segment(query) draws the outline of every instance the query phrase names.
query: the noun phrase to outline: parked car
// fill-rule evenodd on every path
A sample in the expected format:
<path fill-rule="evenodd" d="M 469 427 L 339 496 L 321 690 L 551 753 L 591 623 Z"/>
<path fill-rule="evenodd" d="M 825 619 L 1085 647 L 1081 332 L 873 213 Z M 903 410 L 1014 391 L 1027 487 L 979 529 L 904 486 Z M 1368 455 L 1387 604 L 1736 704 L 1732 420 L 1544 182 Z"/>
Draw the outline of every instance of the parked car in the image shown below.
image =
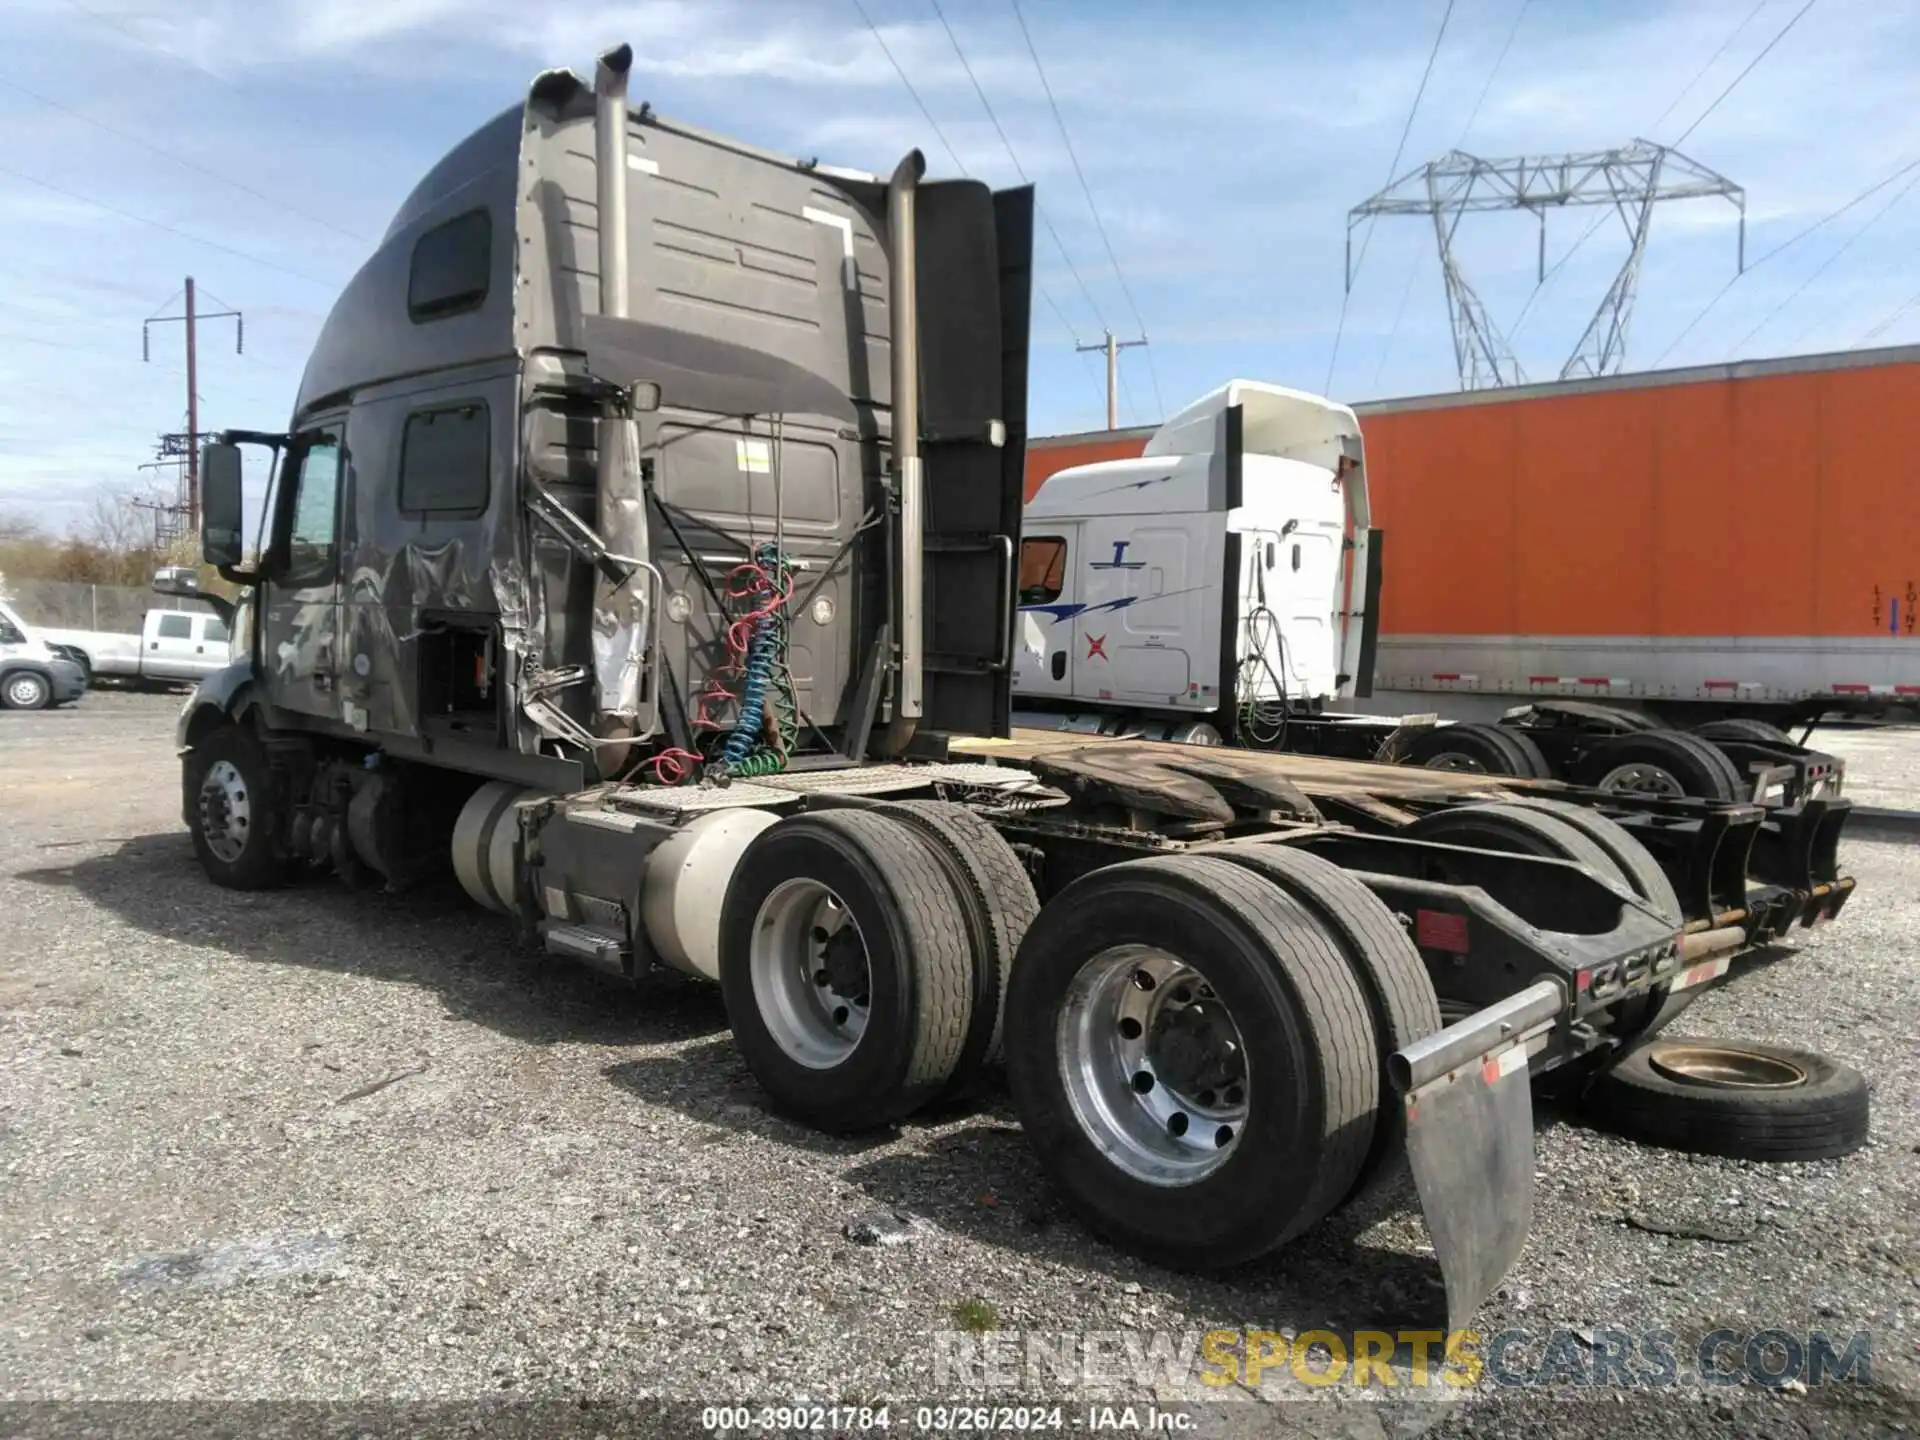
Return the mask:
<path fill-rule="evenodd" d="M 78 699 L 87 689 L 87 675 L 79 665 L 53 650 L 39 633 L 25 624 L 5 602 L 0 602 L 0 708 L 31 710 L 64 704 Z"/>
<path fill-rule="evenodd" d="M 146 611 L 140 634 L 97 631 L 40 628 L 37 632 L 46 643 L 74 655 L 92 678 L 111 677 L 150 682 L 194 682 L 225 667 L 229 657 L 230 631 L 227 621 L 218 615 L 196 611 L 156 610 Z"/>

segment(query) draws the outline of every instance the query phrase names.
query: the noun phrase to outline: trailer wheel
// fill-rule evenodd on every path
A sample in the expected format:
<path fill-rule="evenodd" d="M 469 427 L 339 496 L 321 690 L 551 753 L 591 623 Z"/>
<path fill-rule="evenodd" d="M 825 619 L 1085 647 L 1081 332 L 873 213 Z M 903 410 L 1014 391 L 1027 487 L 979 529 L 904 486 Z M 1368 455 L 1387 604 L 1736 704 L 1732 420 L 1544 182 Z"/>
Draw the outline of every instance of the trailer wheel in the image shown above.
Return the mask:
<path fill-rule="evenodd" d="M 291 863 L 281 844 L 286 802 L 260 743 L 251 733 L 234 725 L 224 725 L 209 734 L 189 750 L 183 769 L 188 827 L 193 848 L 208 878 L 221 887 L 244 890 L 270 889 L 286 881 Z"/>
<path fill-rule="evenodd" d="M 1675 730 L 1627 733 L 1602 741 L 1582 757 L 1574 773 L 1575 782 L 1604 791 L 1671 798 L 1693 797 L 1719 801 L 1740 800 L 1742 787 L 1738 772 L 1724 754 L 1706 741 Z"/>
<path fill-rule="evenodd" d="M 1711 742 L 1726 740 L 1741 742 L 1792 746 L 1796 744 L 1786 732 L 1764 721 L 1742 717 L 1734 717 L 1707 722 L 1693 727 L 1689 733 L 1701 739 Z"/>
<path fill-rule="evenodd" d="M 1595 1079 L 1582 1101 L 1583 1113 L 1597 1124 L 1626 1138 L 1694 1153 L 1762 1161 L 1812 1160 L 1849 1154 L 1866 1142 L 1869 1126 L 1869 1096 L 1862 1074 L 1816 1053 L 1763 1044 L 1664 1037 L 1639 1046 Z"/>
<path fill-rule="evenodd" d="M 1106 866 L 1073 882 L 1041 910 L 1016 959 L 1007 1014 L 1008 1073 L 1014 1099 L 1041 1165 L 1091 1227 L 1118 1243 L 1169 1264 L 1211 1268 L 1244 1262 L 1285 1242 L 1317 1222 L 1350 1192 L 1372 1145 L 1380 1099 L 1378 1040 L 1363 990 L 1333 935 L 1305 908 L 1270 883 L 1223 859 L 1189 854 Z"/>
<path fill-rule="evenodd" d="M 1522 778 L 1549 778 L 1551 773 L 1536 744 L 1508 729 L 1488 724 L 1466 723 L 1435 727 L 1409 743 L 1404 763 L 1437 769 Z"/>
<path fill-rule="evenodd" d="M 1228 845 L 1206 852 L 1260 874 L 1308 910 L 1338 940 L 1367 997 L 1380 1044 L 1382 1107 L 1371 1150 L 1347 1199 L 1372 1190 L 1399 1170 L 1404 1159 L 1404 1116 L 1384 1072 L 1387 1055 L 1440 1030 L 1443 1024 L 1437 995 L 1423 959 L 1396 916 L 1376 894 L 1337 865 L 1317 855 L 1285 844 Z"/>
<path fill-rule="evenodd" d="M 926 838 L 945 869 L 966 913 L 972 960 L 972 1018 L 950 1086 L 957 1090 L 969 1084 L 983 1065 L 997 1065 L 1002 1058 L 1002 1025 L 1008 981 L 1015 953 L 1040 908 L 1032 881 L 1011 846 L 992 826 L 964 806 L 942 801 L 910 800 L 887 805 L 883 812 L 916 829 Z"/>
<path fill-rule="evenodd" d="M 970 1027 L 972 971 L 964 907 L 926 839 L 900 820 L 878 813 L 832 810 L 787 817 L 756 836 L 741 855 L 721 911 L 720 983 L 735 1040 L 748 1067 L 777 1108 L 821 1129 L 845 1133 L 895 1121 L 940 1092 L 952 1075 Z"/>

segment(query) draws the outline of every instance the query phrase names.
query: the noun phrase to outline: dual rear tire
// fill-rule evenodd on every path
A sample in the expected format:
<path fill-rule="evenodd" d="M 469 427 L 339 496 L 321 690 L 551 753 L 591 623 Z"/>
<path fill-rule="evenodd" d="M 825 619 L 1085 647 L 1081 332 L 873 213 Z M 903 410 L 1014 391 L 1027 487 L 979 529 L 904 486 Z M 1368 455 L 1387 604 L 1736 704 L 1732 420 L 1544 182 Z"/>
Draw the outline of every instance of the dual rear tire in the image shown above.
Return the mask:
<path fill-rule="evenodd" d="M 786 1114 L 831 1133 L 866 1130 L 898 1121 L 924 1104 L 969 1086 L 998 1055 L 1008 969 L 1038 905 L 1026 873 L 1006 841 L 970 811 L 935 801 L 869 809 L 828 809 L 786 818 L 762 832 L 743 852 L 723 905 L 720 926 L 720 984 L 737 1046 L 771 1102 Z"/>

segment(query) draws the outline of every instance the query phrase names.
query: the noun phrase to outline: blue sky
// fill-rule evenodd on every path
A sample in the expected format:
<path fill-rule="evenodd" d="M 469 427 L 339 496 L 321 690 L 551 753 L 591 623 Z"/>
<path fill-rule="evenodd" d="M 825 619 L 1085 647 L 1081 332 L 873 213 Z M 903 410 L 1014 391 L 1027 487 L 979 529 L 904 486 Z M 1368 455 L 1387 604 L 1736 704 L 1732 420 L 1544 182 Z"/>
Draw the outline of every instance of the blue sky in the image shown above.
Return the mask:
<path fill-rule="evenodd" d="M 179 326 L 157 328 L 153 363 L 141 363 L 141 327 L 193 273 L 203 292 L 247 312 L 246 354 L 216 325 L 203 332 L 202 425 L 270 428 L 284 423 L 306 350 L 332 298 L 420 173 L 550 64 L 586 69 L 603 45 L 629 39 L 639 52 L 634 92 L 665 112 L 775 148 L 881 171 L 916 143 L 943 174 L 953 166 L 851 0 L 9 0 L 0 25 L 0 356 L 0 508 L 71 525 L 96 493 L 132 484 L 158 430 L 184 428 Z M 1210 0 L 1021 0 L 1027 21 L 1133 303 L 1109 261 L 1008 0 L 943 0 L 944 12 L 1063 245 L 1042 233 L 1031 406 L 1043 434 L 1103 424 L 1098 362 L 1072 347 L 1145 324 L 1153 347 L 1123 357 L 1122 423 L 1145 423 L 1233 375 L 1270 379 L 1355 400 L 1454 388 L 1454 364 L 1431 226 L 1417 219 L 1383 221 L 1367 243 L 1329 386 L 1349 208 L 1383 186 L 1447 0 L 1318 5 Z M 1488 156 L 1584 149 L 1679 136 L 1797 11 L 1805 0 L 1530 0 L 1455 0 L 1400 169 L 1459 146 Z M 1752 260 L 1920 155 L 1920 8 L 1868 0 L 1822 0 L 1691 134 L 1685 152 L 1747 187 Z M 1853 346 L 1920 288 L 1918 169 L 1744 277 L 1662 362 L 1677 365 Z M 1704 200 L 1657 210 L 1629 346 L 1629 368 L 1649 368 L 1735 272 L 1734 212 Z M 1008 184 L 1016 172 L 929 0 L 861 0 L 970 173 Z M 1555 375 L 1623 257 L 1625 239 L 1609 224 L 1563 266 L 1530 307 L 1515 348 L 1533 376 Z M 1468 217 L 1458 251 L 1496 320 L 1509 325 L 1534 290 L 1535 226 L 1526 216 Z M 1597 211 L 1550 218 L 1548 263 L 1569 249 Z M 1869 343 L 1920 341 L 1920 304 Z"/>

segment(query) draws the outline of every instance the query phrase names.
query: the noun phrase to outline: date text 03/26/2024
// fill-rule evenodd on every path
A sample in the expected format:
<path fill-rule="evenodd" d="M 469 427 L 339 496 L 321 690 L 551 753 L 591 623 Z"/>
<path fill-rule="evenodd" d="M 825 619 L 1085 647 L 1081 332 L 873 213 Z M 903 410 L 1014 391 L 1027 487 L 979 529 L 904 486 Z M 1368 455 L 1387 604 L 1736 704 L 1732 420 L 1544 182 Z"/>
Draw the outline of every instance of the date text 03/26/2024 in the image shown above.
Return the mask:
<path fill-rule="evenodd" d="M 1056 1405 L 1014 1406 L 935 1404 L 909 1407 L 877 1406 L 712 1406 L 701 1411 L 702 1430 L 717 1435 L 892 1432 L 896 1428 L 908 1434 L 995 1434 L 1074 1431 L 1093 1433 L 1116 1432 L 1179 1434 L 1193 1429 L 1194 1419 L 1185 1411 L 1149 1405 L 1093 1405 L 1078 1409 Z"/>

